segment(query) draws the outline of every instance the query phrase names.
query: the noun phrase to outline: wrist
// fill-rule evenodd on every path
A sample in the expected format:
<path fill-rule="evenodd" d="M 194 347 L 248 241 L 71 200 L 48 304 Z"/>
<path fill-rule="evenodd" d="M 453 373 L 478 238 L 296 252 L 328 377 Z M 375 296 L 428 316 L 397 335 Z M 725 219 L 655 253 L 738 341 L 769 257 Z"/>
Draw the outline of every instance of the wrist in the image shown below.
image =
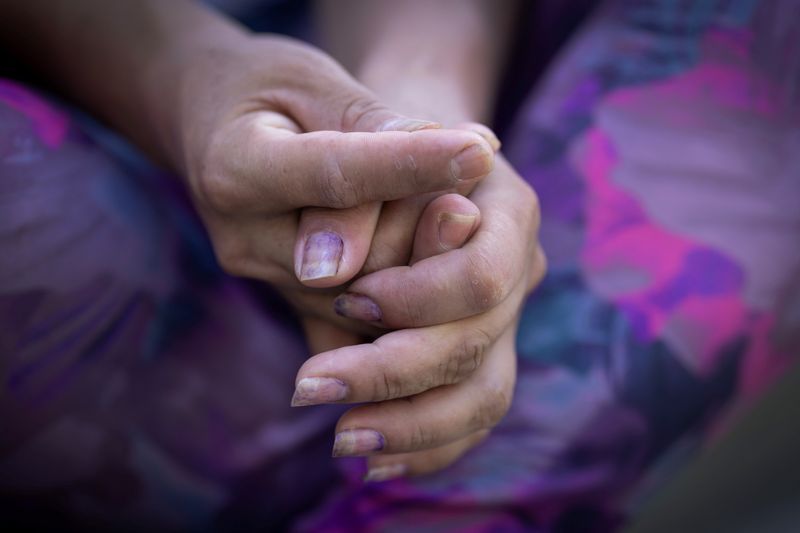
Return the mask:
<path fill-rule="evenodd" d="M 494 2 L 490 6 L 482 0 L 460 0 L 453 2 L 427 2 L 423 1 L 383 2 L 357 0 L 353 2 L 322 2 L 321 23 L 328 48 L 361 82 L 376 93 L 384 103 L 401 112 L 449 124 L 466 121 L 486 122 L 492 106 L 497 70 L 498 43 L 503 40 L 496 38 L 492 13 L 498 9 Z"/>
<path fill-rule="evenodd" d="M 251 38 L 249 33 L 223 17 L 200 6 L 192 5 L 182 12 L 171 14 L 165 22 L 169 28 L 159 52 L 144 70 L 142 94 L 150 125 L 149 137 L 153 140 L 156 152 L 169 167 L 185 176 L 187 167 L 185 155 L 193 136 L 202 136 L 204 131 L 213 124 L 213 115 L 222 107 L 223 99 L 230 96 L 224 85 L 231 80 L 220 73 L 246 48 Z"/>
<path fill-rule="evenodd" d="M 437 70 L 423 59 L 409 62 L 401 59 L 389 59 L 382 56 L 369 59 L 358 71 L 357 79 L 378 95 L 379 99 L 394 110 L 412 117 L 437 121 L 448 127 L 464 121 L 485 122 L 489 119 L 491 97 L 487 93 L 470 80 L 468 76 L 452 70 L 442 69 Z M 398 80 L 397 65 L 403 65 L 403 75 Z"/>

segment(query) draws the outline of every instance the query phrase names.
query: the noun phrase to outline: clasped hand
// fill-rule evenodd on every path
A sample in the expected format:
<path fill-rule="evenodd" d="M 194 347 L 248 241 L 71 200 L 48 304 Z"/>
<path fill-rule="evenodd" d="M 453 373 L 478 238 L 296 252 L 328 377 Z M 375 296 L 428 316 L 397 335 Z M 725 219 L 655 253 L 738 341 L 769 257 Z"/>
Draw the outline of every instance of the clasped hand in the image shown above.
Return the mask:
<path fill-rule="evenodd" d="M 512 397 L 515 378 L 514 334 L 522 300 L 544 273 L 545 261 L 537 240 L 539 213 L 535 194 L 500 156 L 495 157 L 496 139 L 485 127 L 469 124 L 449 129 L 394 113 L 327 56 L 303 44 L 279 37 L 259 37 L 203 51 L 180 81 L 182 127 L 179 162 L 222 267 L 231 274 L 263 280 L 280 289 L 302 316 L 313 355 L 299 370 L 293 404 L 359 403 L 338 420 L 333 455 L 370 455 L 371 479 L 428 472 L 446 466 L 479 440 L 505 415 Z"/>

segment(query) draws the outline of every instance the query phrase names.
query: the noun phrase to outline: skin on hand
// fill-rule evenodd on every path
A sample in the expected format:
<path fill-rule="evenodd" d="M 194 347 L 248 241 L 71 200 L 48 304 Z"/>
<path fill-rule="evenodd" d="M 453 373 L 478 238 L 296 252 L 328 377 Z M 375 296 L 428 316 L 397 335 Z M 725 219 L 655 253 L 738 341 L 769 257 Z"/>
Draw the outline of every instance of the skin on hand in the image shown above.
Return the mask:
<path fill-rule="evenodd" d="M 383 204 L 364 272 L 376 274 L 358 279 L 350 287 L 350 294 L 336 300 L 340 311 L 363 320 L 365 309 L 381 316 L 381 325 L 388 327 L 423 326 L 387 334 L 372 344 L 335 350 L 308 361 L 297 378 L 315 374 L 318 362 L 323 376 L 325 365 L 338 380 L 333 390 L 376 403 L 359 406 L 340 419 L 335 454 L 370 454 L 368 481 L 430 472 L 448 465 L 484 437 L 507 408 L 514 382 L 514 331 L 522 295 L 542 277 L 546 260 L 537 243 L 538 205 L 532 192 L 523 184 L 509 168 L 499 165 L 494 174 L 504 179 L 481 182 L 472 196 L 484 218 L 478 233 L 464 247 L 424 261 L 415 255 L 412 268 L 385 269 L 407 264 L 413 225 L 431 198 L 420 195 Z M 340 50 L 357 77 L 399 109 L 417 116 L 432 117 L 445 125 L 482 118 L 490 107 L 492 87 L 515 2 L 461 0 L 453 2 L 323 1 L 323 20 L 335 50 Z M 427 327 L 427 323 L 477 314 L 453 323 Z M 472 409 L 461 410 L 452 400 L 458 396 Z M 402 65 L 406 76 L 396 77 L 397 65 Z M 351 386 L 344 375 L 359 383 Z M 471 188 L 456 189 L 470 195 Z M 485 372 L 496 364 L 498 372 Z M 501 198 L 500 190 L 512 193 Z"/>
<path fill-rule="evenodd" d="M 359 275 L 395 266 L 407 265 L 423 258 L 418 255 L 412 257 L 412 252 L 419 254 L 422 249 L 433 250 L 437 253 L 460 247 L 467 239 L 465 227 L 473 216 L 479 217 L 479 210 L 461 195 L 436 192 L 417 195 L 386 203 L 375 202 L 347 209 L 303 208 L 295 248 L 295 272 L 305 285 L 314 285 L 315 281 L 303 281 L 301 274 L 302 267 L 300 261 L 310 241 L 319 235 L 314 229 L 336 226 L 352 248 L 368 250 L 367 258 Z M 300 312 L 306 335 L 312 354 L 362 342 L 364 336 L 374 338 L 380 334 L 382 330 L 358 321 L 343 319 L 345 311 L 340 305 L 345 301 L 340 299 L 338 307 L 335 298 L 342 290 L 338 287 L 327 292 L 301 293 L 293 292 L 286 295 Z M 475 123 L 458 124 L 457 129 L 472 131 L 482 136 L 496 153 L 501 143 L 489 128 Z M 461 187 L 459 192 L 466 193 L 472 190 L 472 182 Z M 350 308 L 360 302 L 356 297 L 350 300 Z M 427 239 L 422 248 L 414 242 Z"/>
<path fill-rule="evenodd" d="M 480 179 L 491 167 L 491 146 L 478 134 L 454 130 L 420 129 L 408 132 L 357 133 L 353 130 L 379 130 L 398 118 L 372 101 L 331 96 L 334 79 L 267 94 L 268 80 L 256 79 L 257 93 L 236 96 L 241 78 L 235 87 L 212 88 L 185 100 L 214 109 L 212 116 L 203 118 L 208 134 L 197 136 L 198 126 L 187 129 L 185 152 L 200 155 L 186 160 L 190 186 L 224 268 L 235 274 L 264 279 L 302 296 L 308 292 L 296 279 L 322 280 L 320 287 L 336 285 L 358 272 L 368 250 L 349 254 L 336 238 L 325 237 L 310 247 L 304 241 L 301 254 L 310 254 L 312 267 L 326 272 L 325 262 L 340 261 L 335 275 L 306 274 L 294 264 L 298 209 L 310 206 L 344 209 L 403 198 L 431 191 L 449 190 Z M 339 311 L 345 314 L 371 306 L 353 305 L 354 293 L 367 298 L 379 306 L 382 326 L 418 328 L 395 332 L 404 350 L 421 353 L 440 337 L 452 344 L 437 350 L 436 369 L 458 366 L 464 354 L 475 354 L 462 372 L 428 372 L 442 381 L 412 395 L 419 408 L 404 414 L 406 385 L 404 376 L 362 364 L 379 383 L 397 383 L 396 387 L 375 388 L 363 400 L 380 402 L 355 409 L 342 418 L 336 448 L 337 454 L 363 454 L 380 445 L 384 454 L 413 453 L 430 468 L 431 460 L 422 460 L 423 454 L 458 441 L 471 442 L 474 436 L 498 421 L 508 406 L 514 381 L 514 350 L 495 340 L 510 336 L 520 301 L 542 267 L 536 268 L 535 231 L 539 221 L 534 195 L 512 171 L 505 169 L 486 179 L 493 186 L 475 189 L 471 197 L 484 217 L 478 232 L 465 247 L 419 261 L 412 266 L 380 271 L 357 280 Z M 265 72 L 284 72 L 292 66 L 313 64 L 292 42 L 285 51 L 262 41 L 266 49 L 250 57 L 243 53 L 247 70 L 228 57 L 223 69 L 251 72 L 257 58 L 278 57 L 285 63 Z M 320 65 L 297 76 L 301 80 L 318 79 L 327 70 Z M 242 106 L 211 106 L 216 93 L 232 99 Z M 308 374 L 308 378 L 335 378 L 361 395 L 355 380 Z M 310 387 L 331 395 L 335 385 L 318 382 Z M 477 322 L 445 324 L 481 313 Z M 463 398 L 473 400 L 462 409 L 450 409 Z M 455 158 L 471 149 L 466 166 Z M 503 347 L 502 357 L 481 358 Z M 230 79 L 229 75 L 204 75 L 212 79 Z M 330 79 L 342 74 L 332 68 Z M 294 51 L 305 59 L 290 58 Z M 436 413 L 453 413 L 444 419 Z M 438 451 L 439 460 L 449 455 Z"/>
<path fill-rule="evenodd" d="M 335 275 L 304 274 L 301 258 L 299 276 L 318 287 L 306 287 L 298 281 L 293 251 L 302 209 L 310 206 L 342 209 L 407 198 L 427 192 L 457 190 L 481 179 L 492 169 L 492 148 L 482 136 L 466 131 L 432 129 L 431 123 L 412 120 L 387 108 L 328 57 L 306 45 L 278 37 L 253 37 L 229 21 L 191 2 L 150 0 L 111 3 L 100 0 L 53 0 L 44 11 L 32 3 L 10 2 L 2 4 L 2 39 L 89 109 L 138 142 L 155 157 L 183 175 L 222 264 L 231 273 L 267 280 L 300 298 L 321 287 L 337 285 L 359 271 L 367 250 L 348 250 L 345 238 L 339 253 L 336 238 L 320 239 L 327 245 L 309 250 L 311 261 L 326 274 L 326 256 L 340 259 Z M 383 441 L 385 453 L 413 453 L 405 458 L 408 465 L 431 464 L 473 438 L 504 411 L 514 379 L 507 362 L 493 379 L 472 381 L 471 398 L 485 398 L 476 419 L 435 420 L 436 404 L 446 405 L 449 396 L 441 391 L 457 390 L 493 361 L 513 361 L 513 351 L 494 339 L 506 338 L 524 291 L 544 266 L 533 251 L 535 202 L 519 188 L 507 201 L 492 196 L 513 182 L 513 173 L 500 172 L 490 188 L 477 187 L 471 197 L 485 219 L 466 247 L 417 261 L 409 271 L 379 271 L 371 275 L 413 283 L 407 292 L 397 282 L 375 287 L 375 277 L 361 277 L 358 291 L 381 308 L 381 324 L 397 327 L 420 326 L 390 334 L 406 348 L 424 349 L 413 337 L 433 339 L 439 334 L 430 328 L 459 327 L 448 335 L 449 341 L 486 354 L 473 372 L 438 372 L 457 381 L 412 396 L 422 408 L 404 422 L 419 420 L 417 438 L 409 437 L 409 427 L 397 426 L 395 434 L 380 423 L 398 416 L 392 400 L 360 407 L 340 420 L 339 452 L 358 453 L 357 429 L 370 429 Z M 389 365 L 373 387 L 375 400 L 392 398 L 409 389 L 398 372 L 395 387 L 380 387 L 380 382 L 392 384 L 393 369 Z M 474 304 L 463 309 L 443 307 L 435 316 L 427 315 L 419 297 L 440 304 L 454 291 Z M 440 285 L 443 271 L 464 273 L 470 285 Z M 440 320 L 479 320 L 471 315 L 480 311 L 487 323 L 441 324 Z M 482 61 L 444 62 L 470 68 Z M 511 222 L 495 215 L 511 208 Z M 505 246 L 491 248 L 484 233 Z M 479 86 L 459 79 L 456 87 Z M 503 357 L 491 356 L 503 346 Z M 431 433 L 431 422 L 443 422 Z M 344 313 L 356 306 L 339 305 Z"/>
<path fill-rule="evenodd" d="M 321 290 L 340 285 L 359 273 L 368 253 L 381 202 L 436 191 L 445 191 L 483 178 L 493 167 L 493 149 L 483 136 L 472 131 L 437 129 L 433 123 L 409 119 L 387 109 L 329 58 L 307 46 L 279 37 L 250 38 L 240 49 L 225 49 L 225 62 L 206 58 L 187 76 L 182 150 L 189 186 L 223 268 L 231 274 L 263 280 L 275 285 L 307 318 L 320 318 L 362 333 L 370 331 L 334 314 L 332 293 Z"/>
<path fill-rule="evenodd" d="M 457 194 L 446 194 L 437 197 L 428 204 L 417 225 L 413 261 L 424 259 L 421 253 L 430 256 L 463 246 L 474 233 L 480 224 L 480 211 L 469 199 Z M 315 354 L 363 342 L 363 338 L 357 332 L 334 324 L 329 321 L 311 316 L 304 316 L 303 323 L 311 354 Z M 313 303 L 317 306 L 326 306 L 330 309 L 334 308 L 332 295 L 315 294 L 316 299 Z M 293 398 L 293 405 L 302 405 L 303 399 L 301 394 Z M 361 311 L 365 313 L 371 312 L 368 308 Z"/>
<path fill-rule="evenodd" d="M 353 252 L 354 258 L 351 264 L 363 264 L 359 273 L 366 273 L 389 267 L 408 264 L 413 243 L 413 237 L 421 214 L 426 205 L 441 195 L 442 191 L 414 195 L 385 204 L 374 202 L 345 209 L 332 209 L 315 207 L 302 209 L 295 249 L 295 273 L 300 281 L 309 287 L 322 287 L 335 286 L 343 279 L 352 279 L 354 272 L 342 270 L 341 263 L 336 263 L 336 258 L 324 253 L 319 257 L 330 261 L 315 261 L 308 265 L 303 258 L 320 243 L 326 243 L 341 238 Z M 495 153 L 499 150 L 500 142 L 490 129 L 478 123 L 458 124 L 455 129 L 474 132 L 484 138 Z M 472 189 L 474 182 L 467 182 L 452 190 L 467 195 Z M 343 272 L 338 276 L 331 277 L 330 273 Z M 382 211 L 387 204 L 390 210 Z"/>
<path fill-rule="evenodd" d="M 374 476 L 385 476 L 390 473 L 420 474 L 446 466 L 477 441 L 506 413 L 512 396 L 515 377 L 514 339 L 518 309 L 526 294 L 543 276 L 547 263 L 535 237 L 539 222 L 536 195 L 507 164 L 501 162 L 492 174 L 477 186 L 470 199 L 480 211 L 480 227 L 463 247 L 445 251 L 423 235 L 416 235 L 414 257 L 419 259 L 412 266 L 391 268 L 362 277 L 349 287 L 358 300 L 349 314 L 357 314 L 378 305 L 382 320 L 405 320 L 396 326 L 408 328 L 388 333 L 371 343 L 339 348 L 310 358 L 298 372 L 295 405 L 335 402 L 366 403 L 347 412 L 339 421 L 333 455 L 369 455 L 371 466 L 392 468 Z M 428 225 L 434 217 L 424 212 L 421 220 Z M 456 306 L 450 302 L 460 296 L 465 299 Z M 465 268 L 458 277 L 452 274 L 460 268 Z"/>
<path fill-rule="evenodd" d="M 452 188 L 484 177 L 493 167 L 492 147 L 479 135 L 470 132 L 437 130 L 437 123 L 412 119 L 389 109 L 328 56 L 310 46 L 280 36 L 255 36 L 234 22 L 197 3 L 185 0 L 161 1 L 50 0 L 46 11 L 36 2 L 0 2 L 0 42 L 72 98 L 135 141 L 151 155 L 181 175 L 208 230 L 219 261 L 229 273 L 265 280 L 293 295 L 298 303 L 313 288 L 337 286 L 359 272 L 369 247 L 356 226 L 332 216 L 313 232 L 323 235 L 305 240 L 293 256 L 301 209 L 311 206 L 343 209 L 352 208 L 374 218 L 363 205 Z M 324 316 L 346 326 L 326 304 Z"/>
<path fill-rule="evenodd" d="M 243 45 L 229 45 L 200 56 L 181 82 L 184 119 L 179 150 L 189 185 L 223 266 L 232 273 L 267 280 L 302 299 L 313 289 L 331 288 L 357 275 L 370 250 L 344 234 L 349 224 L 316 228 L 302 233 L 306 240 L 295 243 L 302 207 L 353 209 L 376 227 L 374 204 L 463 187 L 478 181 L 492 169 L 492 146 L 473 132 L 431 129 L 431 123 L 410 120 L 387 109 L 328 58 L 306 46 L 284 39 L 262 36 Z M 539 215 L 534 193 L 507 167 L 479 183 L 471 195 L 484 220 L 466 246 L 430 258 L 431 253 L 412 254 L 423 258 L 411 266 L 377 271 L 354 282 L 338 310 L 348 315 L 379 307 L 381 326 L 410 328 L 383 336 L 381 343 L 406 351 L 390 357 L 341 357 L 339 363 L 349 360 L 362 363 L 352 372 L 367 371 L 371 385 L 362 387 L 357 377 L 314 373 L 314 365 L 329 359 L 330 351 L 311 359 L 300 373 L 319 394 L 337 394 L 336 378 L 347 388 L 342 402 L 355 398 L 376 402 L 353 409 L 339 421 L 336 454 L 369 454 L 381 447 L 382 458 L 401 453 L 410 474 L 443 465 L 500 419 L 510 403 L 514 380 L 513 328 L 521 300 L 543 271 L 544 260 L 535 238 Z M 427 351 L 439 357 L 420 363 L 411 380 L 397 365 Z M 424 390 L 413 389 L 421 374 L 432 376 Z M 382 368 L 369 367 L 368 362 L 385 364 Z"/>

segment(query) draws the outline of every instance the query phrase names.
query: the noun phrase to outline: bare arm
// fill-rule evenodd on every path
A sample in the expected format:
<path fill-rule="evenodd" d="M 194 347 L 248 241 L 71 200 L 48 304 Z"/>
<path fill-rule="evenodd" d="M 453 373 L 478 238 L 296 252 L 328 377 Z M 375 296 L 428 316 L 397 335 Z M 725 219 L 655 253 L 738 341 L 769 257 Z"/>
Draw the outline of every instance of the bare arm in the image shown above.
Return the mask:
<path fill-rule="evenodd" d="M 368 481 L 432 472 L 451 463 L 486 436 L 508 410 L 516 377 L 515 331 L 518 314 L 526 293 L 541 280 L 547 263 L 538 242 L 538 202 L 533 191 L 500 156 L 491 174 L 483 182 L 456 190 L 467 194 L 482 216 L 477 230 L 461 248 L 439 253 L 408 266 L 385 268 L 399 263 L 390 253 L 407 245 L 396 236 L 412 233 L 422 206 L 441 200 L 434 194 L 384 203 L 374 241 L 391 244 L 382 259 L 376 252 L 366 262 L 375 271 L 355 281 L 340 298 L 342 315 L 361 320 L 371 320 L 370 313 L 363 313 L 365 297 L 376 305 L 386 326 L 409 328 L 389 333 L 368 344 L 327 351 L 308 360 L 299 371 L 298 391 L 304 404 L 326 402 L 303 391 L 305 383 L 316 386 L 319 376 L 334 377 L 347 385 L 345 400 L 363 403 L 344 414 L 338 423 L 334 455 L 370 455 Z M 329 49 L 381 98 L 411 116 L 437 120 L 447 125 L 487 119 L 493 102 L 496 81 L 514 6 L 510 2 L 456 1 L 321 0 L 320 13 L 329 41 Z M 472 294 L 473 312 L 464 314 L 463 300 L 448 311 L 451 296 L 438 295 L 434 287 L 461 286 L 448 294 Z M 397 322 L 385 306 L 401 301 L 421 319 L 419 323 Z M 430 369 L 469 368 L 465 375 L 445 376 Z M 441 339 L 455 339 L 447 331 L 459 331 L 457 344 L 431 349 Z M 486 266 L 485 273 L 472 280 L 476 265 Z M 454 264 L 472 265 L 461 272 Z M 425 286 L 417 285 L 414 279 L 427 279 Z"/>
<path fill-rule="evenodd" d="M 358 274 L 371 241 L 362 228 L 333 213 L 324 223 L 318 239 L 298 234 L 298 210 L 310 206 L 342 209 L 451 188 L 456 184 L 484 177 L 493 165 L 493 153 L 487 142 L 473 132 L 436 130 L 415 131 L 419 125 L 382 104 L 331 58 L 312 47 L 278 35 L 251 35 L 220 15 L 187 0 L 32 0 L 28 2 L 0 0 L 0 41 L 64 92 L 176 170 L 183 178 L 208 231 L 222 267 L 232 274 L 259 279 L 298 293 L 308 292 L 304 285 L 320 288 L 338 286 Z M 341 323 L 329 300 L 327 306 L 311 305 L 305 309 Z M 404 131 L 380 132 L 386 124 L 409 125 Z M 469 165 L 458 163 L 463 152 Z"/>
<path fill-rule="evenodd" d="M 438 120 L 445 124 L 467 121 L 485 122 L 489 119 L 499 72 L 509 37 L 516 5 L 515 0 L 447 0 L 439 1 L 411 0 L 399 2 L 390 0 L 320 0 L 318 4 L 319 21 L 328 50 L 364 83 L 385 101 L 406 114 Z"/>
<path fill-rule="evenodd" d="M 179 94 L 185 81 L 184 70 L 192 64 L 192 55 L 202 54 L 218 44 L 244 40 L 248 37 L 243 29 L 197 4 L 183 0 L 141 0 L 135 1 L 81 0 L 32 0 L 28 1 L 0 0 L 0 38 L 2 45 L 78 103 L 131 138 L 157 159 L 174 167 L 178 165 Z"/>

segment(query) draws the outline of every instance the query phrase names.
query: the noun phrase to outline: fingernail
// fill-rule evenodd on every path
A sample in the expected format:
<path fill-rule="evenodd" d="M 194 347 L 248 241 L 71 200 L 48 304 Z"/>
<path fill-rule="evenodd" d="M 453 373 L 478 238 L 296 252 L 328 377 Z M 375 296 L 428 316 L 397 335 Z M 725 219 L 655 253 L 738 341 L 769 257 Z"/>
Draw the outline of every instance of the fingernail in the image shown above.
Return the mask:
<path fill-rule="evenodd" d="M 356 293 L 345 293 L 338 296 L 334 301 L 334 309 L 337 314 L 345 317 L 369 322 L 380 321 L 382 317 L 382 313 L 380 307 L 371 299 L 364 295 Z"/>
<path fill-rule="evenodd" d="M 501 142 L 492 129 L 480 123 L 469 122 L 460 126 L 460 129 L 465 129 L 473 132 L 484 138 L 490 145 L 493 151 L 496 152 L 501 148 Z"/>
<path fill-rule="evenodd" d="M 441 213 L 439 216 L 438 231 L 439 241 L 441 246 L 447 250 L 457 248 L 463 245 L 472 229 L 476 220 L 476 215 L 469 215 L 450 213 Z"/>
<path fill-rule="evenodd" d="M 401 464 L 395 464 L 393 465 L 389 465 L 370 468 L 364 478 L 364 482 L 379 482 L 397 478 L 406 475 L 408 469 L 407 465 Z"/>
<path fill-rule="evenodd" d="M 499 139 L 491 129 L 487 128 L 484 130 L 486 131 L 478 132 L 490 145 L 495 152 L 499 151 L 502 145 L 501 141 Z"/>
<path fill-rule="evenodd" d="M 354 429 L 342 431 L 336 434 L 335 440 L 332 453 L 332 457 L 368 455 L 381 450 L 385 447 L 385 440 L 382 434 L 376 431 L 369 429 Z"/>
<path fill-rule="evenodd" d="M 333 232 L 324 231 L 310 235 L 306 241 L 303 253 L 300 277 L 301 281 L 313 280 L 336 276 L 343 251 L 343 242 L 341 237 Z"/>
<path fill-rule="evenodd" d="M 347 387 L 344 382 L 336 378 L 316 377 L 302 378 L 297 384 L 291 403 L 291 407 L 314 405 L 339 401 L 344 399 L 347 394 Z"/>
<path fill-rule="evenodd" d="M 400 117 L 388 121 L 381 126 L 378 131 L 404 131 L 409 132 L 427 129 L 437 129 L 441 128 L 441 124 L 434 122 L 409 118 L 405 117 Z"/>
<path fill-rule="evenodd" d="M 473 144 L 458 153 L 451 162 L 451 170 L 453 177 L 459 180 L 467 180 L 477 178 L 486 175 L 491 171 L 493 163 L 493 154 L 487 151 L 483 144 Z"/>

